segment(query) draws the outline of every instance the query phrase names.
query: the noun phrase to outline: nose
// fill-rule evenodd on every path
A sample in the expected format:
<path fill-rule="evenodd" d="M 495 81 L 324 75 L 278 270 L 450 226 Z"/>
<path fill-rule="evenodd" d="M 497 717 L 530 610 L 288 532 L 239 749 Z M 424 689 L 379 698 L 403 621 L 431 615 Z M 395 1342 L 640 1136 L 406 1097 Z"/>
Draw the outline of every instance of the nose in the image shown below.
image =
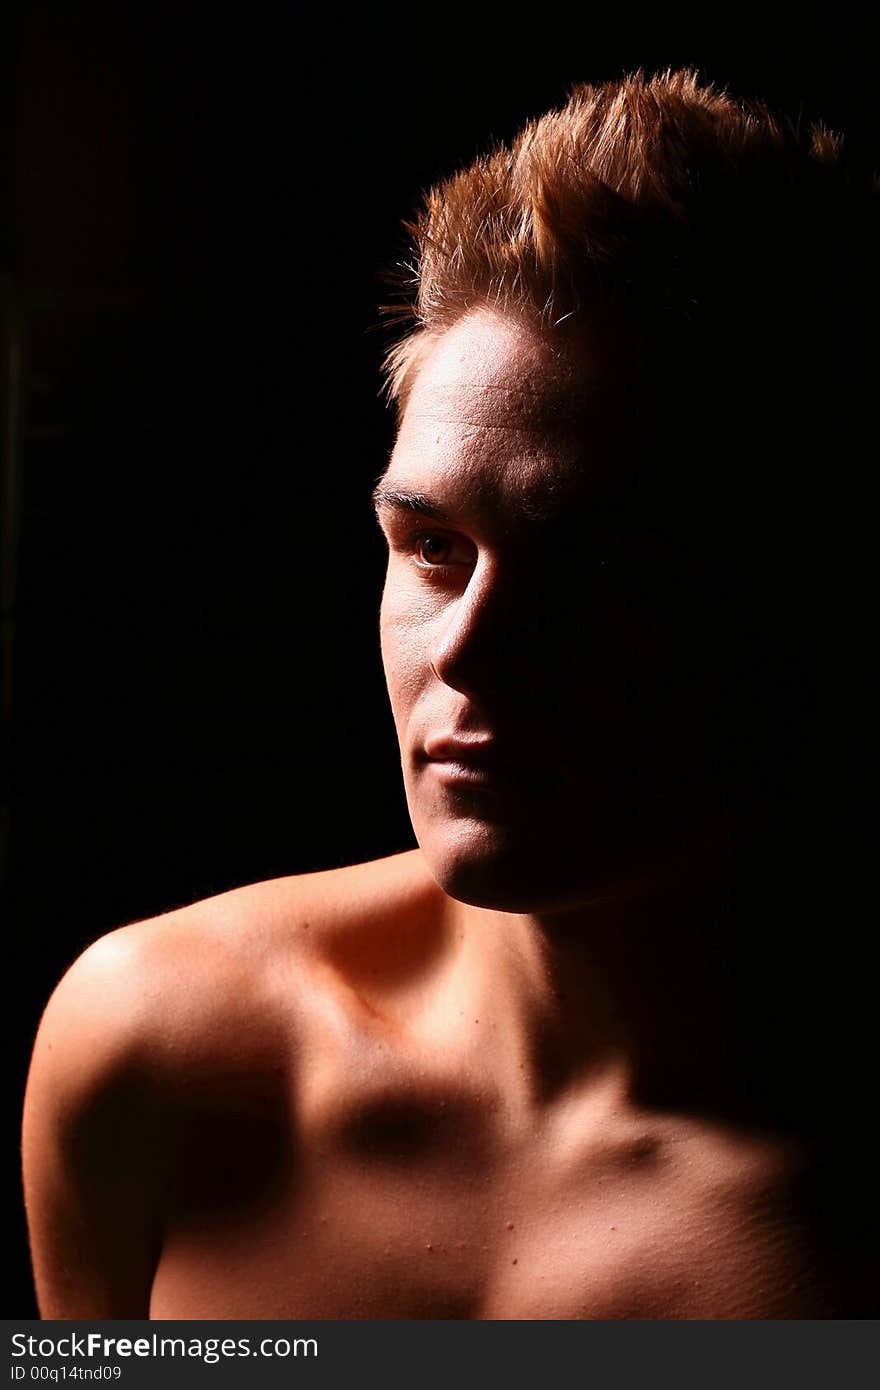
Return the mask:
<path fill-rule="evenodd" d="M 472 698 L 513 683 L 519 688 L 538 669 L 537 643 L 540 613 L 536 594 L 514 564 L 499 565 L 497 561 L 483 559 L 474 570 L 465 589 L 446 606 L 439 617 L 431 645 L 430 666 L 436 678 L 444 684 Z"/>

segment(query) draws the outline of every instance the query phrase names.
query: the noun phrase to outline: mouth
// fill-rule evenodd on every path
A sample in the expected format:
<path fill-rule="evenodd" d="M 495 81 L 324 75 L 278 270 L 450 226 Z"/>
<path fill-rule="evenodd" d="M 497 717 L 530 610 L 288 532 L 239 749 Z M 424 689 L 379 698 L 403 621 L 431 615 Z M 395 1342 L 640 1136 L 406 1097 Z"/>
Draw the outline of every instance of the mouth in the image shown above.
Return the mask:
<path fill-rule="evenodd" d="M 549 821 L 559 809 L 561 788 L 548 763 L 539 759 L 532 741 L 524 734 L 509 736 L 499 742 L 494 734 L 467 738 L 453 735 L 429 736 L 412 753 L 410 767 L 415 783 L 428 795 L 425 805 L 438 815 L 463 816 L 511 830 Z"/>
<path fill-rule="evenodd" d="M 473 804 L 498 807 L 515 801 L 523 795 L 529 783 L 521 758 L 511 746 L 499 746 L 493 735 L 466 738 L 451 736 L 429 737 L 417 757 L 423 771 L 432 781 L 450 795 L 465 797 L 471 792 L 476 799 Z"/>
<path fill-rule="evenodd" d="M 497 773 L 484 764 L 463 761 L 452 757 L 441 759 L 430 759 L 427 764 L 435 777 L 443 784 L 451 786 L 461 785 L 466 787 L 493 790 L 497 789 L 498 779 Z"/>
<path fill-rule="evenodd" d="M 491 771 L 499 768 L 508 760 L 501 757 L 495 737 L 484 735 L 466 738 L 442 735 L 428 737 L 420 756 L 432 765 L 475 771 Z"/>

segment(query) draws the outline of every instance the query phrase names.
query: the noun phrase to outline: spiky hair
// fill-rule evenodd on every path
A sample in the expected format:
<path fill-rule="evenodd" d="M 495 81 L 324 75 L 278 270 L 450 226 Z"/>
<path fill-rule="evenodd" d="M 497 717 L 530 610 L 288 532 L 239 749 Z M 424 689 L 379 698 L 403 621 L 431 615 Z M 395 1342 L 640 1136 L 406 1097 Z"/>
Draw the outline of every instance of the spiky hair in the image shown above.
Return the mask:
<path fill-rule="evenodd" d="M 550 331 L 599 302 L 615 304 L 638 330 L 701 339 L 701 352 L 725 342 L 735 358 L 743 340 L 755 335 L 755 306 L 759 306 L 758 322 L 788 319 L 791 340 L 802 339 L 801 318 L 818 325 L 816 303 L 841 304 L 840 277 L 853 252 L 854 206 L 864 206 L 869 179 L 855 187 L 842 156 L 842 138 L 819 123 L 804 130 L 758 101 L 740 101 L 700 80 L 694 70 L 679 70 L 645 78 L 641 72 L 601 85 L 577 85 L 564 107 L 528 124 L 510 146 L 500 146 L 430 191 L 415 221 L 406 225 L 414 240 L 414 257 L 397 277 L 398 299 L 384 308 L 404 321 L 407 333 L 386 355 L 387 391 L 400 410 L 425 347 L 469 309 L 483 305 L 526 316 Z"/>

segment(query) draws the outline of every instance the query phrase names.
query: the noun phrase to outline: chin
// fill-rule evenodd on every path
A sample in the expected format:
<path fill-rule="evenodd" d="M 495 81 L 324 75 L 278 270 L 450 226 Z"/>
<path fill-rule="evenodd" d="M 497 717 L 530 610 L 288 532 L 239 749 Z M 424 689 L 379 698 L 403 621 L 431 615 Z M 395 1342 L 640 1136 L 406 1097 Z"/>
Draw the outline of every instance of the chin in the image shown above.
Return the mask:
<path fill-rule="evenodd" d="M 599 864 L 591 865 L 582 847 L 576 862 L 543 842 L 494 825 L 461 821 L 453 824 L 413 826 L 428 869 L 438 886 L 450 897 L 472 906 L 520 914 L 533 914 L 560 910 L 599 892 L 606 882 Z"/>
<path fill-rule="evenodd" d="M 471 906 L 528 915 L 563 912 L 627 888 L 681 848 L 689 833 L 672 813 L 661 824 L 655 815 L 637 817 L 607 813 L 612 809 L 603 803 L 602 814 L 572 814 L 553 814 L 545 807 L 527 817 L 437 814 L 437 806 L 417 808 L 422 813 L 410 816 L 428 870 L 440 888 L 450 897 Z"/>

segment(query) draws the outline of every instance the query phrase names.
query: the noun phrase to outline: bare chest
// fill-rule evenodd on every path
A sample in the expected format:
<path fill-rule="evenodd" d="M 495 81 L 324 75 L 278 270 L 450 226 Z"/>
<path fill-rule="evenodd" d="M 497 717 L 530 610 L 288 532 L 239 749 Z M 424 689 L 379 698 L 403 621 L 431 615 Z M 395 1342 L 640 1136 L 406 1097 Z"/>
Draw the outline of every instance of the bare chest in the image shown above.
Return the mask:
<path fill-rule="evenodd" d="M 811 1214 L 809 1172 L 789 1146 L 666 1118 L 601 1114 L 576 1098 L 525 1123 L 514 1123 L 493 1088 L 466 1087 L 437 1075 L 399 1074 L 379 1080 L 366 1069 L 357 1086 L 327 1075 L 293 1112 L 250 1116 L 233 1125 L 203 1123 L 179 1149 L 179 1171 L 172 1179 L 166 1237 L 150 1301 L 152 1318 L 463 1319 L 802 1318 L 854 1315 L 844 1274 L 817 1239 Z"/>

